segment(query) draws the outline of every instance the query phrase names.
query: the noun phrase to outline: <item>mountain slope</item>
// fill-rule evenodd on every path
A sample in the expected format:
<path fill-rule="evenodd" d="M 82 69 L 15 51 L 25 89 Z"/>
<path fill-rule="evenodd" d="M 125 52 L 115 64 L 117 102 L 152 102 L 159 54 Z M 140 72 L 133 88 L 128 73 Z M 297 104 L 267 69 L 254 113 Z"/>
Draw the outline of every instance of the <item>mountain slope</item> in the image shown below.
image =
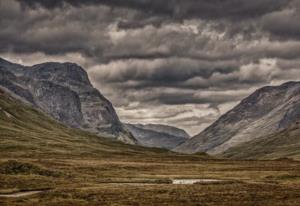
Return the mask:
<path fill-rule="evenodd" d="M 214 123 L 202 132 L 191 139 L 175 148 L 175 151 L 187 153 L 203 152 L 207 152 L 211 154 L 219 154 L 224 152 L 233 147 L 243 143 L 269 135 L 286 128 L 300 119 L 300 82 L 289 82 L 282 85 L 272 87 L 270 86 L 261 88 L 245 99 L 238 105 L 221 117 Z"/>
<path fill-rule="evenodd" d="M 125 144 L 119 141 L 102 137 L 88 132 L 77 129 L 67 127 L 55 120 L 51 117 L 29 105 L 17 99 L 10 94 L 0 89 L 0 156 L 2 161 L 6 159 L 16 159 L 20 160 L 30 158 L 49 160 L 54 160 L 57 164 L 61 164 L 60 160 L 66 159 L 70 163 L 76 159 L 81 160 L 86 158 L 90 160 L 115 159 L 115 161 L 126 160 L 130 161 L 143 160 L 147 159 L 153 161 L 154 159 L 167 161 L 172 160 L 195 160 L 210 159 L 206 154 L 190 156 L 177 154 L 164 149 L 150 148 L 134 145 Z M 89 165 L 89 160 L 84 162 Z"/>
<path fill-rule="evenodd" d="M 300 130 L 299 121 L 288 128 L 274 134 L 247 142 L 231 148 L 224 153 L 219 156 L 233 159 L 268 159 L 287 158 L 300 159 Z"/>
<path fill-rule="evenodd" d="M 96 89 L 92 85 L 89 80 L 87 73 L 78 65 L 70 63 L 45 63 L 28 67 L 11 63 L 0 58 L 0 86 L 10 91 L 24 100 L 39 108 L 57 120 L 71 127 L 83 129 L 99 135 L 117 139 L 129 144 L 136 144 L 137 142 L 131 134 L 124 127 L 120 121 L 111 103 Z"/>
<path fill-rule="evenodd" d="M 99 157 L 103 156 L 122 155 L 126 154 L 131 155 L 139 154 L 143 155 L 148 154 L 152 154 L 166 152 L 163 150 L 157 150 L 149 149 L 137 146 L 133 146 L 105 138 L 97 136 L 91 133 L 67 127 L 29 105 L 25 104 L 21 101 L 16 99 L 2 90 L 0 90 L 0 154 L 2 158 L 19 157 L 36 157 L 40 158 L 44 156 L 51 157 L 51 156 L 60 157 L 76 156 L 81 157 L 92 156 Z"/>
<path fill-rule="evenodd" d="M 138 141 L 141 145 L 148 147 L 153 147 L 171 149 L 182 143 L 187 140 L 189 136 L 184 130 L 169 126 L 165 125 L 160 125 L 150 124 L 146 125 L 136 124 L 126 124 L 126 126 L 133 135 Z"/>

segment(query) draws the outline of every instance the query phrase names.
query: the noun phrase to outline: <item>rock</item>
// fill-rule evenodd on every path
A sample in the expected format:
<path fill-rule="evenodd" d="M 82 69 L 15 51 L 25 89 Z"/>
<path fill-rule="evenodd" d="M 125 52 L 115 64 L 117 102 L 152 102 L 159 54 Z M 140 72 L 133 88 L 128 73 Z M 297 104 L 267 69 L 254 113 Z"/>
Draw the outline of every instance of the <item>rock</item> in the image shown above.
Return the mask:
<path fill-rule="evenodd" d="M 71 127 L 82 129 L 110 138 L 114 138 L 130 144 L 137 144 L 137 140 L 126 129 L 120 121 L 112 105 L 90 82 L 86 71 L 78 65 L 71 63 L 46 63 L 35 65 L 31 67 L 27 67 L 9 62 L 0 58 L 0 86 L 35 106 L 55 119 Z"/>

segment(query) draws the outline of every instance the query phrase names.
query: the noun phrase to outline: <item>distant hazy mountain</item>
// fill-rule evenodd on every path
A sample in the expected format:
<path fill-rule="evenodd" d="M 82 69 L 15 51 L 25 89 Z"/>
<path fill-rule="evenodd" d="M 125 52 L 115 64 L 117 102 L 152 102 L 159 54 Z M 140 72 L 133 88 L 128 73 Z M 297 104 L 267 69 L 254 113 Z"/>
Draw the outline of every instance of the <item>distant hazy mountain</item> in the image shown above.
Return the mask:
<path fill-rule="evenodd" d="M 171 149 L 182 143 L 191 137 L 183 130 L 175 127 L 164 125 L 150 124 L 144 125 L 138 124 L 132 125 L 134 124 L 126 124 L 126 126 L 133 135 L 138 141 L 141 145 L 148 147 L 152 147 L 163 148 Z"/>
<path fill-rule="evenodd" d="M 261 88 L 245 99 L 238 105 L 230 111 L 221 117 L 214 123 L 202 132 L 174 149 L 175 151 L 187 153 L 203 152 L 207 152 L 211 154 L 220 154 L 225 152 L 231 148 L 247 142 L 255 140 L 258 143 L 264 137 L 282 130 L 288 127 L 300 119 L 300 82 L 289 82 L 279 86 L 270 86 Z"/>
<path fill-rule="evenodd" d="M 92 85 L 89 80 L 87 73 L 78 65 L 71 63 L 45 63 L 29 67 L 11 63 L 5 60 L 0 58 L 0 86 L 4 88 L 23 100 L 28 102 L 59 121 L 73 128 L 80 128 L 100 135 L 118 139 L 124 142 L 132 144 L 138 143 L 133 136 L 124 127 L 120 121 L 111 103 L 96 89 Z"/>

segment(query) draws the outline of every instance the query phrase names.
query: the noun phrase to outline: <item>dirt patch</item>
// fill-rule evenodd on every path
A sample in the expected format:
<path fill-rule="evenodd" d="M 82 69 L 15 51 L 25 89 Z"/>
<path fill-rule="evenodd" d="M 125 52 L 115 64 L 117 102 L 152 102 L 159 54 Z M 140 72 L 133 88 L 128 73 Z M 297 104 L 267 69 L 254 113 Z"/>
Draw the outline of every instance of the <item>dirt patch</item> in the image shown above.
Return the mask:
<path fill-rule="evenodd" d="M 9 194 L 0 194 L 0 197 L 13 198 L 28 196 L 36 194 L 43 192 L 44 191 L 26 191 L 22 192 L 18 192 Z"/>
<path fill-rule="evenodd" d="M 7 118 L 8 117 L 10 119 L 14 117 L 9 113 L 5 111 L 3 111 Z"/>

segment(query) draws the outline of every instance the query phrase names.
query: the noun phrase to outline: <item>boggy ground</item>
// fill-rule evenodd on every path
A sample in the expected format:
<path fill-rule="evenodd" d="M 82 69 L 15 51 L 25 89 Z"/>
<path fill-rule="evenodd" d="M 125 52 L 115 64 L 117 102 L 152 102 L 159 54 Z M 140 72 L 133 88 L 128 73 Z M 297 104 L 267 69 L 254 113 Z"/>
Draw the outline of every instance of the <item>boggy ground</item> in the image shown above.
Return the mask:
<path fill-rule="evenodd" d="M 200 205 L 248 205 L 277 206 L 300 205 L 300 162 L 286 159 L 271 161 L 237 161 L 206 159 L 200 156 L 169 155 L 143 157 L 138 155 L 130 158 L 126 156 L 99 158 L 72 158 L 68 159 L 58 158 L 42 159 L 20 158 L 16 160 L 0 159 L 0 193 L 12 193 L 20 191 L 42 191 L 33 195 L 14 198 L 10 197 L 0 197 L 0 205 L 101 205 Z M 172 185 L 170 179 L 203 179 L 201 178 L 213 179 L 230 180 L 225 182 L 210 183 L 189 185 Z"/>

